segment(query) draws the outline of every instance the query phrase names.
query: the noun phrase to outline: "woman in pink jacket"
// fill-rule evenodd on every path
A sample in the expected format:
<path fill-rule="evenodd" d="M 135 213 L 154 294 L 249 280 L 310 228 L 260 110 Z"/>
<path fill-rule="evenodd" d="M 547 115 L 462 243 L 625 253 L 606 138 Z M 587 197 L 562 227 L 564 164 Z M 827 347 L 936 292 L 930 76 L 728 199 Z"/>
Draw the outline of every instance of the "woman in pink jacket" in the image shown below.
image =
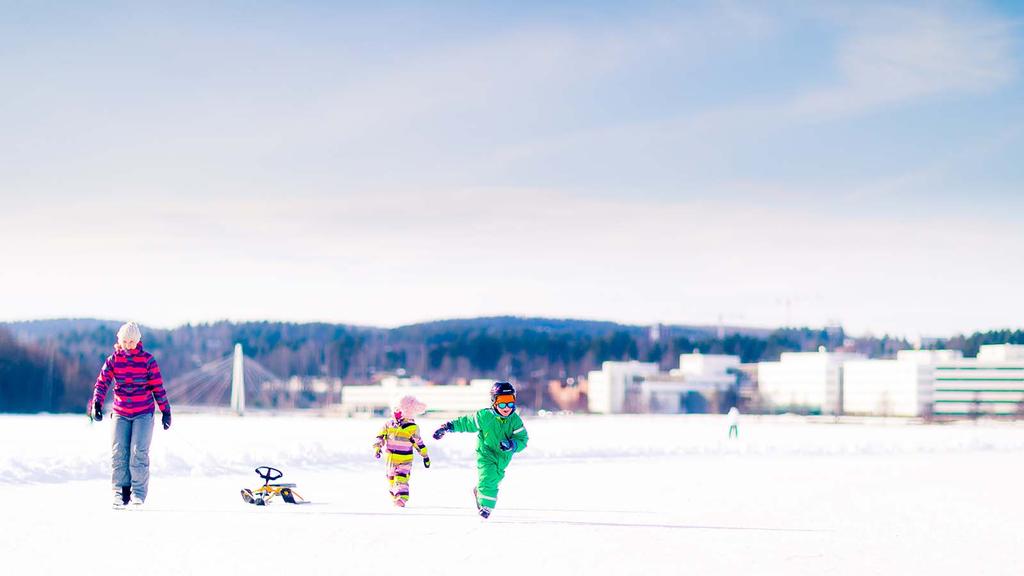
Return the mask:
<path fill-rule="evenodd" d="M 149 449 L 153 434 L 155 404 L 161 409 L 163 429 L 169 429 L 171 422 L 171 412 L 158 365 L 152 355 L 144 350 L 141 343 L 141 332 L 136 322 L 128 322 L 119 328 L 114 353 L 107 358 L 96 381 L 91 406 L 91 416 L 97 421 L 101 420 L 104 401 L 109 387 L 113 384 L 114 429 L 112 443 L 112 460 L 113 506 L 118 509 L 129 503 L 136 506 L 143 504 L 148 492 L 149 470 Z"/>

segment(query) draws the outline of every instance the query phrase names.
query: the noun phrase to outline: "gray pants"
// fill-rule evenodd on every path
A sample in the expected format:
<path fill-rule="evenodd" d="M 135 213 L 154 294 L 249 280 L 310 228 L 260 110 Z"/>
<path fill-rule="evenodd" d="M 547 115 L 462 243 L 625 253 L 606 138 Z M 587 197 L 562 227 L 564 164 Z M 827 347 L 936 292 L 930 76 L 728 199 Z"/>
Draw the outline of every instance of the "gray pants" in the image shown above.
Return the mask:
<path fill-rule="evenodd" d="M 116 493 L 123 487 L 131 486 L 133 494 L 144 500 L 148 492 L 149 470 L 149 450 L 153 434 L 154 420 L 153 414 L 143 414 L 130 419 L 115 415 L 112 445 L 112 483 Z"/>

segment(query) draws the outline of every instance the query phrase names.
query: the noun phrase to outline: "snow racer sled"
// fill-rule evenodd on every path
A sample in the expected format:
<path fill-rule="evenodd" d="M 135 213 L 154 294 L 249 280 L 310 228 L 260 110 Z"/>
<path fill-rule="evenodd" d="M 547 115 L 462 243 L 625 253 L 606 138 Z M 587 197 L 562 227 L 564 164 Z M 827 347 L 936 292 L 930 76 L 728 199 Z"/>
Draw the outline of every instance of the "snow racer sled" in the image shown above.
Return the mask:
<path fill-rule="evenodd" d="M 285 502 L 292 504 L 299 504 L 308 503 L 294 489 L 296 485 L 292 483 L 270 483 L 281 478 L 283 474 L 280 470 L 267 466 L 260 466 L 254 470 L 264 481 L 264 485 L 254 490 L 245 488 L 241 490 L 241 496 L 245 502 L 259 506 L 264 506 L 272 501 L 276 496 L 280 496 Z"/>

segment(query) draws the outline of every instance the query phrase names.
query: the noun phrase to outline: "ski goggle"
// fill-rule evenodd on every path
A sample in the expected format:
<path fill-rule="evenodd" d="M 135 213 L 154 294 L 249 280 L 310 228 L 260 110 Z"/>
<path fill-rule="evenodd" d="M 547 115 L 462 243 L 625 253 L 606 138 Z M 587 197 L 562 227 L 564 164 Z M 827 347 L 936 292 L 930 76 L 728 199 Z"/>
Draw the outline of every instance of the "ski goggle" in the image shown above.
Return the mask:
<path fill-rule="evenodd" d="M 513 402 L 501 402 L 496 404 L 497 409 L 502 409 L 509 408 L 514 409 L 515 407 L 515 403 Z"/>

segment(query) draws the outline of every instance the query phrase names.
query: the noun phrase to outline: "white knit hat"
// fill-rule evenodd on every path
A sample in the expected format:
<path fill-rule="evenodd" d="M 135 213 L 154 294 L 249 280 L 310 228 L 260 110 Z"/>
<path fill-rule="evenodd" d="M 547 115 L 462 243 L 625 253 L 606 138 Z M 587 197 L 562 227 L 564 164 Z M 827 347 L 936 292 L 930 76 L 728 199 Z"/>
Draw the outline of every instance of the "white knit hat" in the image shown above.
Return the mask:
<path fill-rule="evenodd" d="M 117 338 L 119 342 L 124 341 L 133 341 L 137 342 L 141 340 L 141 331 L 137 323 L 130 321 L 120 327 L 117 333 Z"/>

